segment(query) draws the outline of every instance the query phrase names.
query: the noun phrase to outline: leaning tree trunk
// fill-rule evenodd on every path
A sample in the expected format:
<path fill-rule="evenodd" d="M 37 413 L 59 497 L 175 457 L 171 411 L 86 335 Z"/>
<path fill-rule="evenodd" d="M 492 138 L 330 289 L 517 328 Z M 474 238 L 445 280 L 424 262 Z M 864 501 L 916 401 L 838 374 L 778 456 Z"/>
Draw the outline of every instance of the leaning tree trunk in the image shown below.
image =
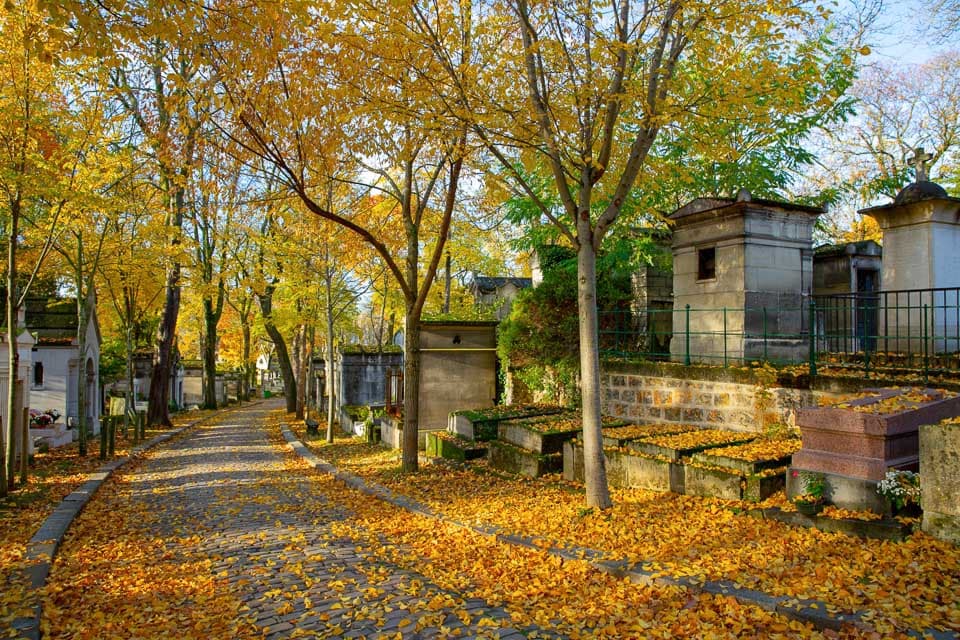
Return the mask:
<path fill-rule="evenodd" d="M 158 341 L 157 345 L 158 357 L 153 369 L 150 388 L 147 420 L 149 425 L 173 426 L 169 416 L 169 399 L 170 379 L 172 368 L 172 353 L 179 311 L 181 290 L 179 285 L 180 273 L 180 265 L 176 264 L 171 267 L 167 278 L 165 306 L 157 334 Z"/>
<path fill-rule="evenodd" d="M 584 454 L 584 464 L 587 506 L 602 509 L 609 508 L 612 504 L 607 483 L 601 432 L 600 380 L 598 333 L 598 317 L 596 295 L 596 254 L 591 241 L 585 239 L 582 233 L 578 253 L 578 305 L 580 317 L 579 328 Z"/>
<path fill-rule="evenodd" d="M 265 295 L 258 295 L 265 331 L 275 346 L 284 385 L 286 411 L 293 414 L 296 410 L 296 398 L 297 386 L 290 357 L 286 343 L 281 333 L 274 323 L 272 316 L 272 302 L 273 288 L 269 287 Z"/>

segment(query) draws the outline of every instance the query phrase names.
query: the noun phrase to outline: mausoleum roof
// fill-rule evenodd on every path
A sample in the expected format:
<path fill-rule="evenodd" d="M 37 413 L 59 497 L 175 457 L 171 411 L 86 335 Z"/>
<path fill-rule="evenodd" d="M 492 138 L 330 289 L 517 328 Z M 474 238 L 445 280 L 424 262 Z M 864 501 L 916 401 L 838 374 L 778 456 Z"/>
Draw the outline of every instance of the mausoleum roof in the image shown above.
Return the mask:
<path fill-rule="evenodd" d="M 915 182 L 908 185 L 899 192 L 894 201 L 894 205 L 899 205 L 931 199 L 947 199 L 949 196 L 944 188 L 934 182 L 925 180 L 923 181 Z"/>
<path fill-rule="evenodd" d="M 712 211 L 730 208 L 742 210 L 749 208 L 766 208 L 777 209 L 789 214 L 794 213 L 817 216 L 826 212 L 826 208 L 767 199 L 755 199 L 747 190 L 743 190 L 734 198 L 696 198 L 667 216 L 672 220 L 679 220 L 687 217 Z"/>

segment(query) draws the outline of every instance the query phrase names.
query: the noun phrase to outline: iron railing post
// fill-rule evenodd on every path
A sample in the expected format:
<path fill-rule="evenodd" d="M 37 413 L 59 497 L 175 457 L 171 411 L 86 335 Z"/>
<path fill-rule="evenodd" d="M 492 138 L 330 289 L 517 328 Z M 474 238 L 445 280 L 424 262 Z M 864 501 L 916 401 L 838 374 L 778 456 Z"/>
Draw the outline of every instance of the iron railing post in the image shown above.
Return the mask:
<path fill-rule="evenodd" d="M 687 366 L 691 365 L 690 342 L 690 304 L 686 304 L 685 309 L 685 365 Z"/>
<path fill-rule="evenodd" d="M 723 306 L 723 355 L 724 367 L 728 367 L 727 340 L 727 308 Z"/>
<path fill-rule="evenodd" d="M 810 378 L 817 377 L 816 352 L 816 332 L 815 328 L 816 314 L 816 302 L 811 298 L 809 308 L 809 361 L 808 365 Z"/>

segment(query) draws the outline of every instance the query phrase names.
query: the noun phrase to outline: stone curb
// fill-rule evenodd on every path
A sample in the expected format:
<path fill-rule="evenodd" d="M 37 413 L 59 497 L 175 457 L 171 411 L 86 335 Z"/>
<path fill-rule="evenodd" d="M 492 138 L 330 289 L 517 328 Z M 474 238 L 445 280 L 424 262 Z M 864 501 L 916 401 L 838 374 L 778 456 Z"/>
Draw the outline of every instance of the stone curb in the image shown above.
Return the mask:
<path fill-rule="evenodd" d="M 695 593 L 717 594 L 732 597 L 742 604 L 755 606 L 813 626 L 820 631 L 827 629 L 838 631 L 845 625 L 851 625 L 863 631 L 875 630 L 865 621 L 870 617 L 866 611 L 831 613 L 834 606 L 815 599 L 800 600 L 783 596 L 774 596 L 761 591 L 744 588 L 730 580 L 709 581 L 683 576 L 674 577 L 643 568 L 645 563 L 630 563 L 618 560 L 606 560 L 602 551 L 581 547 L 552 547 L 546 539 L 504 533 L 497 526 L 467 524 L 434 512 L 428 507 L 410 498 L 399 495 L 380 485 L 368 482 L 351 473 L 343 471 L 319 457 L 303 444 L 290 429 L 284 425 L 282 435 L 293 451 L 299 455 L 312 467 L 330 475 L 358 491 L 381 499 L 398 507 L 494 538 L 500 542 L 543 551 L 566 560 L 583 560 L 598 570 L 635 583 L 648 586 L 681 586 Z M 928 629 L 923 631 L 907 630 L 906 635 L 916 638 L 931 638 L 935 640 L 960 640 L 960 635 L 954 632 Z"/>
<path fill-rule="evenodd" d="M 132 449 L 128 455 L 103 464 L 97 471 L 86 474 L 86 482 L 66 496 L 42 524 L 27 543 L 24 558 L 31 563 L 23 570 L 30 589 L 36 591 L 45 586 L 54 559 L 65 534 L 71 524 L 89 500 L 113 473 L 143 453 L 175 437 L 203 421 L 237 408 L 232 407 L 211 416 L 198 419 L 170 432 L 156 436 Z M 14 619 L 12 626 L 22 640 L 41 640 L 40 625 L 42 610 L 39 600 L 32 608 L 32 617 Z"/>

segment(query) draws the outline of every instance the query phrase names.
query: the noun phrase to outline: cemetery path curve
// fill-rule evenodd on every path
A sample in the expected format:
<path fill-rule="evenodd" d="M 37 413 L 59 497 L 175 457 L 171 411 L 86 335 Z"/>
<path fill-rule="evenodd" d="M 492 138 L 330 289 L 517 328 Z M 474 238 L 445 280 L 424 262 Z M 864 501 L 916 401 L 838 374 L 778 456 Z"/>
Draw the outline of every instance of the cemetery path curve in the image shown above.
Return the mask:
<path fill-rule="evenodd" d="M 520 639 L 533 630 L 546 638 L 553 634 L 537 628 L 512 629 L 508 612 L 471 595 L 441 588 L 416 571 L 400 567 L 373 554 L 339 525 L 352 517 L 350 506 L 326 491 L 279 442 L 267 419 L 281 405 L 275 400 L 222 415 L 155 450 L 117 475 L 94 497 L 67 536 L 48 583 L 43 624 L 45 638 L 168 637 L 172 629 L 180 629 L 179 637 L 297 637 L 390 638 L 478 637 Z M 221 620 L 196 618 L 216 608 Z"/>

